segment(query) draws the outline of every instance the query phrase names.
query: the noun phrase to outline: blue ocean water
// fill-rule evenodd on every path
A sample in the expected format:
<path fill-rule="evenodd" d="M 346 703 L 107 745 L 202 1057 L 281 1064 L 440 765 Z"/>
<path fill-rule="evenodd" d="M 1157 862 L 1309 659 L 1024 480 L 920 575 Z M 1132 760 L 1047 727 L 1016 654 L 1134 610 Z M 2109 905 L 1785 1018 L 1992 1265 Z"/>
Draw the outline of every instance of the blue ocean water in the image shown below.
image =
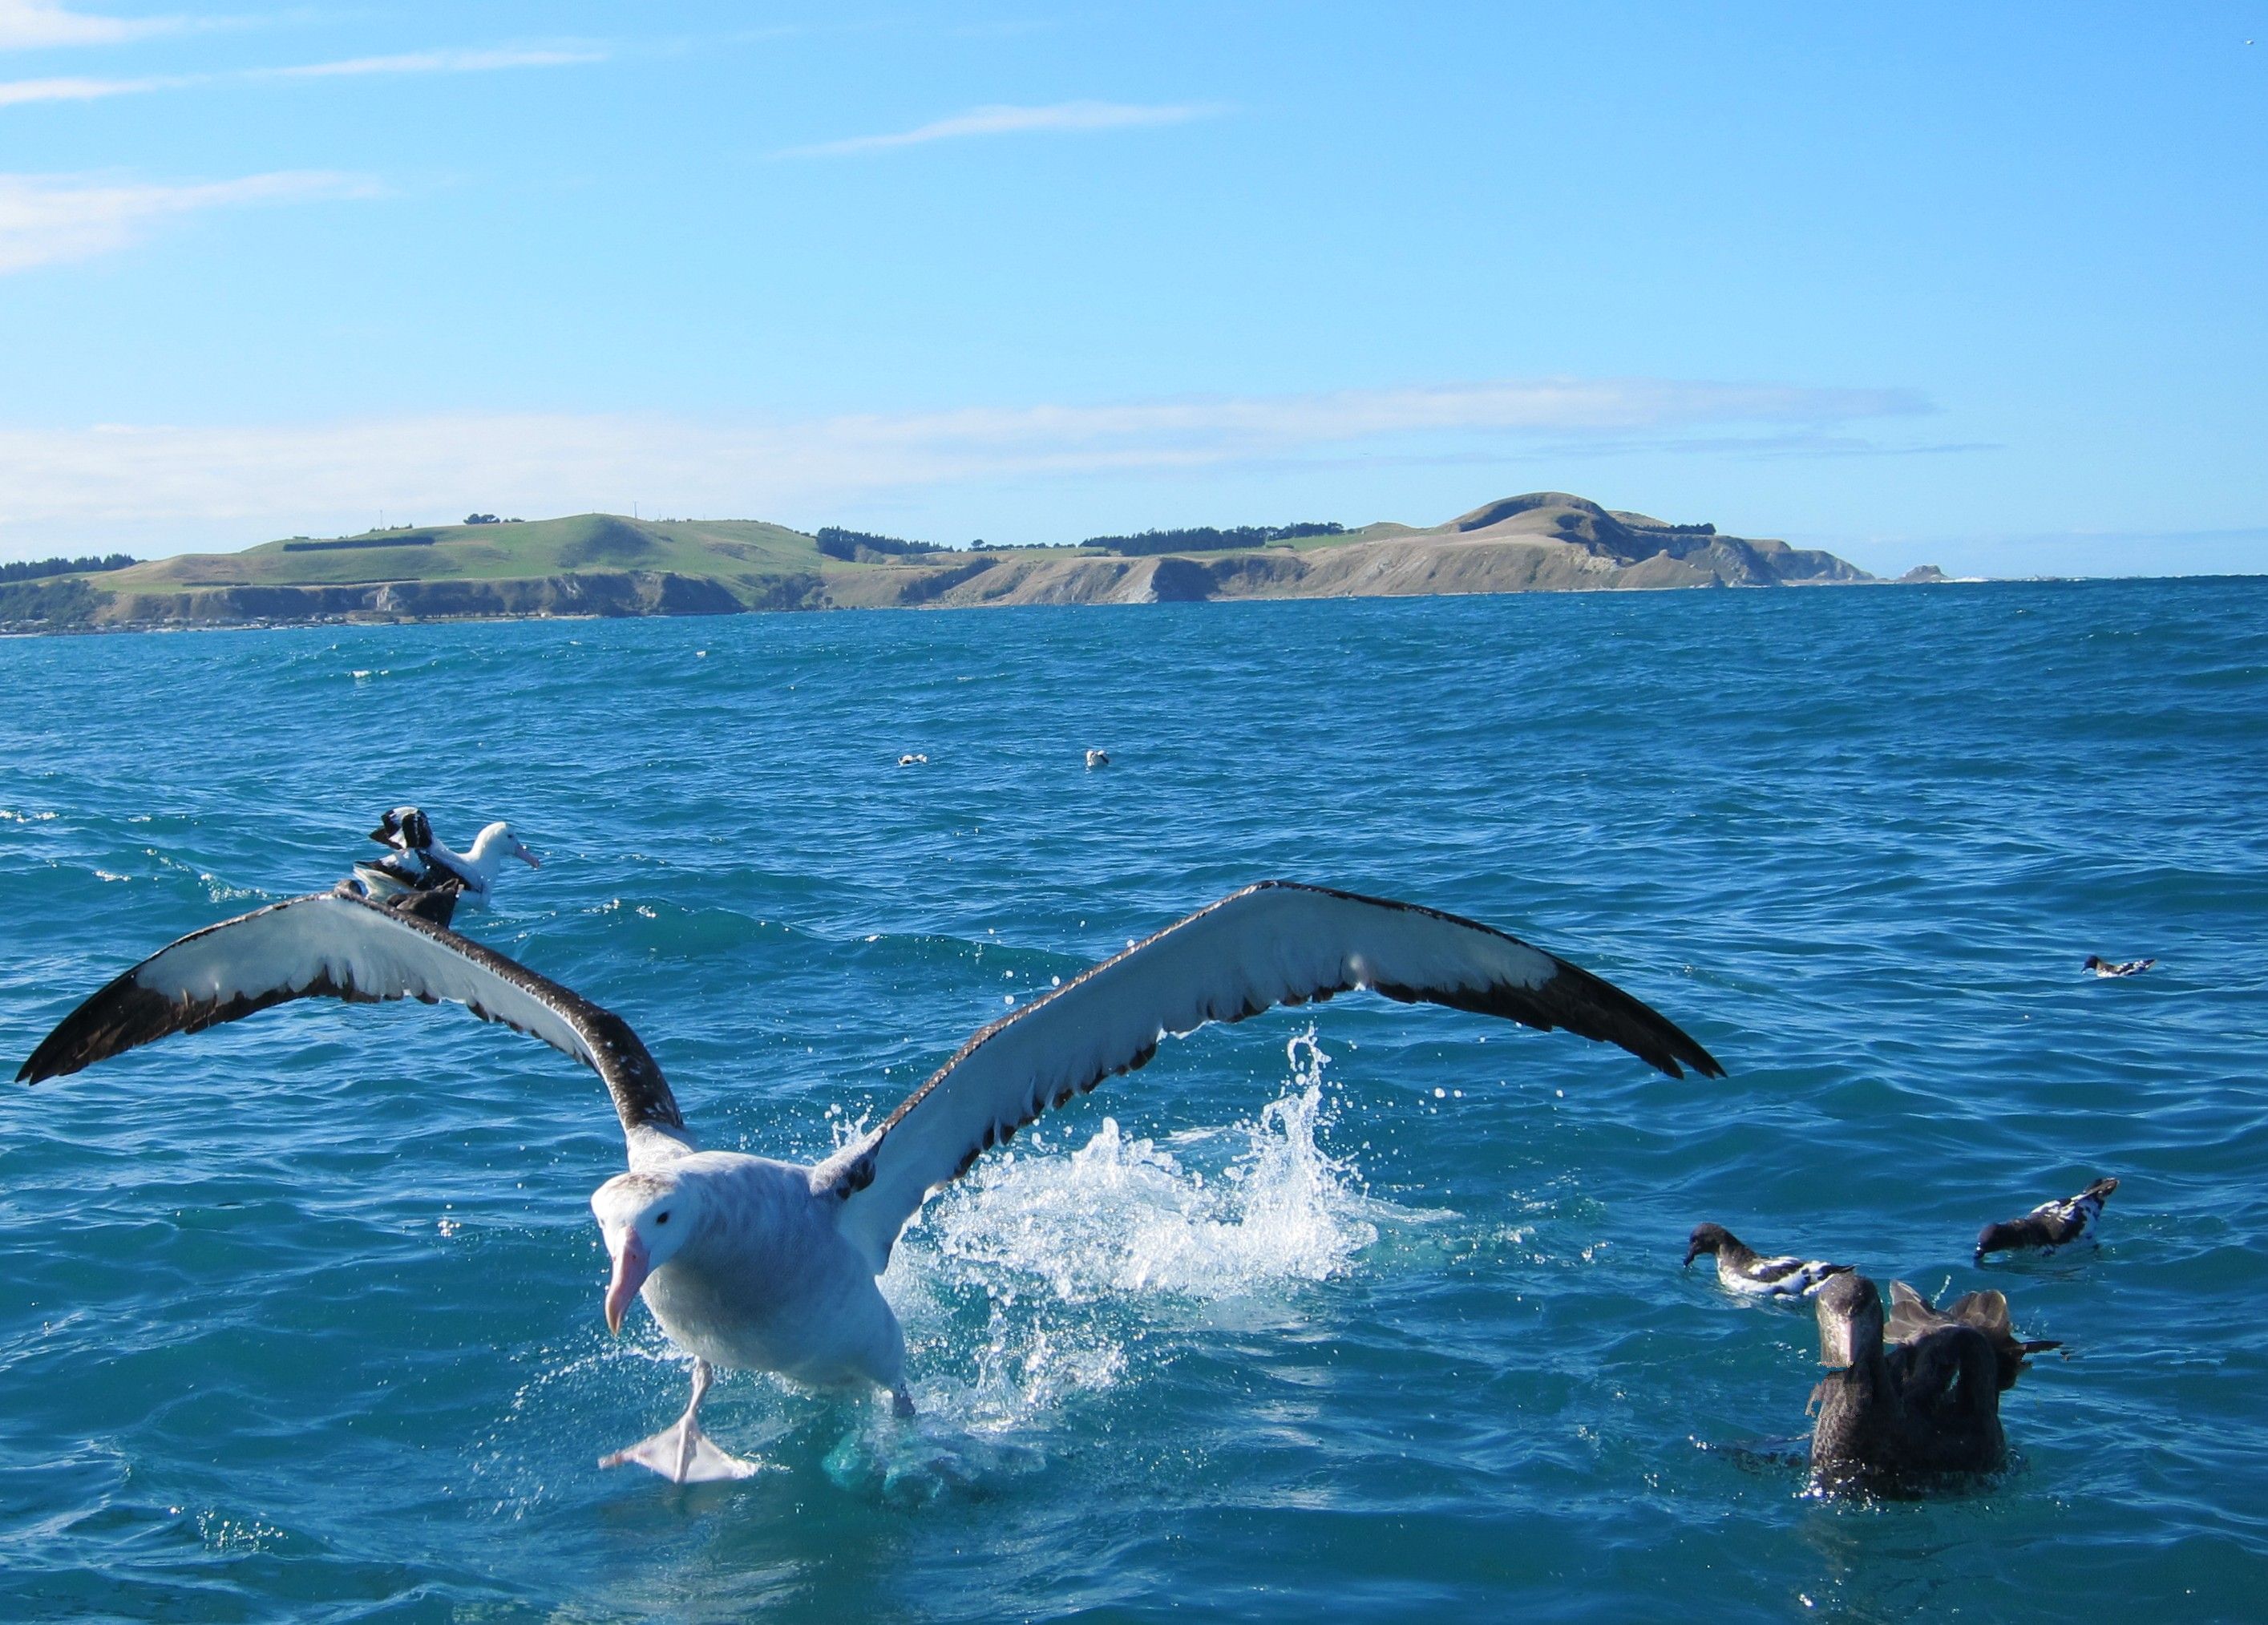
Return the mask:
<path fill-rule="evenodd" d="M 344 628 L 0 642 L 0 1053 L 11 1067 L 77 999 L 174 935 L 337 877 L 380 807 L 415 799 L 450 837 L 504 815 L 548 860 L 462 924 L 633 1021 L 709 1143 L 808 1158 L 895 1102 L 981 1022 L 1194 907 L 1265 875 L 1321 880 L 1476 915 L 1605 973 L 1692 1030 L 1731 1077 L 1672 1081 L 1604 1047 L 1363 996 L 1200 1033 L 1046 1122 L 924 1210 L 886 1283 L 908 1323 L 921 1417 L 731 1375 L 705 1414 L 721 1440 L 770 1464 L 747 1483 L 682 1489 L 593 1462 L 676 1414 L 685 1376 L 641 1312 L 621 1343 L 600 1323 L 604 1255 L 585 1203 L 622 1151 L 599 1085 L 550 1051 L 446 1009 L 298 1004 L 4 1097 L 0 1172 L 0 1617 L 267 1620 L 1235 1618 L 1837 1618 L 2258 1617 L 2268 1589 L 2268 582 L 2223 580 Z M 2006 1400 L 2012 1468 L 1966 1497 L 1878 1507 L 1804 1500 L 1800 1472 L 1701 1446 L 1803 1432 L 1816 1343 L 1808 1314 L 1735 1305 L 1679 1258 L 1697 1219 L 1937 1290 L 2003 1287 L 2026 1334 L 2066 1340 Z M 1977 1270 L 1976 1230 L 2103 1173 L 2121 1177 L 2099 1248 Z M 2161 960 L 2129 982 L 2082 977 L 2088 952 Z"/>

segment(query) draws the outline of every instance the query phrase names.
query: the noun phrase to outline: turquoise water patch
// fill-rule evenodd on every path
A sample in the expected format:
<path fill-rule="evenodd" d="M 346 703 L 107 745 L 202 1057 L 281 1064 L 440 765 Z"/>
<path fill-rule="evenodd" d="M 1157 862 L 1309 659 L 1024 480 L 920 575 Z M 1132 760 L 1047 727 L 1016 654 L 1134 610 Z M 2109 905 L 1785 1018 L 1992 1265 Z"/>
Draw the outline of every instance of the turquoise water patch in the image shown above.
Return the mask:
<path fill-rule="evenodd" d="M 1360 996 L 1197 1033 L 1040 1125 L 926 1209 L 890 1269 L 924 1415 L 728 1374 L 703 1418 L 768 1472 L 685 1491 L 593 1464 L 676 1414 L 686 1376 L 641 1311 L 618 1343 L 599 1316 L 607 1261 L 585 1204 L 622 1153 L 600 1086 L 554 1053 L 447 1010 L 296 1005 L 10 1095 L 0 1124 L 0 1616 L 299 1620 L 1235 1615 L 1242 1618 L 2078 1616 L 2242 1617 L 2268 1583 L 2268 583 L 2182 581 L 504 623 L 0 641 L 0 1051 L 13 1065 L 77 1000 L 169 938 L 342 875 L 379 808 L 415 800 L 453 842 L 503 817 L 545 858 L 460 924 L 631 1020 L 709 1144 L 811 1158 L 887 1112 L 976 1027 L 1232 887 L 1274 875 L 1411 899 L 1501 924 L 1614 979 L 1693 1031 L 1731 1076 L 1675 1081 L 1580 1040 Z M 2027 1335 L 2063 1339 L 2005 1401 L 2012 1467 L 1962 1499 L 1875 1508 L 1804 1501 L 1800 1469 L 1714 1447 L 1802 1433 L 1817 1349 L 1808 1313 L 1733 1302 L 1680 1258 L 1697 1219 L 1935 1291 L 2000 1286 Z M 1977 1229 L 2106 1173 L 2121 1177 L 2095 1248 L 1976 1268 Z M 2131 982 L 2082 976 L 2087 953 L 2161 960 Z"/>

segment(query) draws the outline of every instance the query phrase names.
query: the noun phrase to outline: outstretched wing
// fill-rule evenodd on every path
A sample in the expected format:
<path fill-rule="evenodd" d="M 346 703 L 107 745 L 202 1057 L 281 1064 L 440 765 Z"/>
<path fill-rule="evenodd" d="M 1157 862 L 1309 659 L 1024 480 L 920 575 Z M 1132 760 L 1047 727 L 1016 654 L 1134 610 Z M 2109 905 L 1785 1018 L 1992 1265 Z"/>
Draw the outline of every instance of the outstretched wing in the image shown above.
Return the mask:
<path fill-rule="evenodd" d="M 1952 1322 L 1952 1317 L 1938 1311 L 1928 1298 L 1904 1281 L 1892 1280 L 1889 1290 L 1890 1307 L 1885 1327 L 1885 1342 L 1893 1344 L 1909 1342 Z"/>
<path fill-rule="evenodd" d="M 327 996 L 354 1003 L 415 999 L 462 1004 L 476 1016 L 529 1034 L 593 1068 L 608 1086 L 633 1156 L 692 1144 L 666 1078 L 637 1036 L 622 1018 L 501 954 L 410 912 L 338 892 L 291 899 L 185 936 L 115 979 L 65 1018 L 23 1064 L 17 1079 L 29 1084 L 67 1074 L 173 1033 L 198 1032 L 299 997 Z"/>
<path fill-rule="evenodd" d="M 1615 1043 L 1674 1077 L 1686 1065 L 1713 1077 L 1723 1070 L 1700 1045 L 1654 1011 L 1593 974 L 1489 926 L 1431 909 L 1319 887 L 1272 880 L 1250 886 L 1166 929 L 976 1034 L 875 1130 L 815 1170 L 814 1188 L 843 1199 L 837 1224 L 881 1268 L 898 1232 L 930 1189 L 960 1175 L 980 1153 L 1047 1109 L 1151 1059 L 1161 1037 L 1366 987 L 1399 1002 L 1443 1004 Z"/>
<path fill-rule="evenodd" d="M 2014 1386 L 2031 1355 L 2062 1349 L 2060 1341 L 2020 1339 L 2015 1335 L 2006 1295 L 1993 1289 L 1969 1293 L 1951 1301 L 1940 1311 L 1925 1297 L 1903 1281 L 1891 1283 L 1891 1308 L 1886 1327 L 1886 1340 L 1893 1345 L 1918 1342 L 1935 1332 L 1955 1325 L 1969 1327 L 1984 1335 L 1996 1358 L 1998 1387 L 2004 1392 Z"/>

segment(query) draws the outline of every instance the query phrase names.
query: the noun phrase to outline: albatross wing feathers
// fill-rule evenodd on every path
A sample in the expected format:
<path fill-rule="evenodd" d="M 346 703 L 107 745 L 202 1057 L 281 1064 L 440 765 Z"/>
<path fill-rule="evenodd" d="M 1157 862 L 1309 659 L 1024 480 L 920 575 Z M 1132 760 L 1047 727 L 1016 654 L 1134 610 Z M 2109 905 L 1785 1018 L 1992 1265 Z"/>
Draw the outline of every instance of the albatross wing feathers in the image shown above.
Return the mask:
<path fill-rule="evenodd" d="M 1708 1051 L 1653 1009 L 1593 974 L 1485 924 L 1411 905 L 1278 880 L 1251 886 L 1172 925 L 976 1033 L 880 1126 L 814 1170 L 814 1188 L 843 1200 L 837 1226 L 880 1270 L 900 1231 L 930 1190 L 959 1176 L 980 1154 L 1049 1108 L 1150 1061 L 1161 1038 L 1363 987 L 1400 1002 L 1443 1004 L 1615 1043 L 1673 1077 L 1689 1065 L 1708 1077 L 1724 1075 Z"/>
<path fill-rule="evenodd" d="M 195 1033 L 291 1000 L 320 996 L 357 1003 L 404 999 L 461 1004 L 476 1015 L 533 1036 L 595 1070 L 608 1087 L 636 1159 L 656 1137 L 686 1148 L 692 1143 L 665 1077 L 633 1030 L 621 1018 L 490 949 L 409 912 L 339 892 L 294 898 L 189 934 L 126 972 L 78 1006 L 38 1047 L 16 1076 L 27 1084 L 59 1077 L 176 1033 Z"/>

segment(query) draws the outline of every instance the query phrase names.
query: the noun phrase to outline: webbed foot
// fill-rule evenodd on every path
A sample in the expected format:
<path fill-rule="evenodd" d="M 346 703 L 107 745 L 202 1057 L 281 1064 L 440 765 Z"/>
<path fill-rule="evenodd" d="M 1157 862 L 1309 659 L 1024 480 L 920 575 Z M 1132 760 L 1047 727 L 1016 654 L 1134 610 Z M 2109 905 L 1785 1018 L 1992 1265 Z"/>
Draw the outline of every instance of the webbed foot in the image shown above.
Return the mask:
<path fill-rule="evenodd" d="M 601 1458 L 598 1465 L 602 1468 L 630 1465 L 644 1466 L 678 1484 L 728 1481 L 752 1476 L 762 1470 L 762 1463 L 731 1455 L 715 1445 L 689 1417 L 628 1448 Z"/>
<path fill-rule="evenodd" d="M 716 1445 L 697 1427 L 696 1414 L 710 1386 L 712 1373 L 706 1361 L 696 1359 L 692 1371 L 692 1392 L 687 1409 L 675 1425 L 627 1448 L 600 1459 L 600 1468 L 635 1464 L 645 1467 L 676 1483 L 721 1482 L 749 1477 L 762 1470 L 762 1463 L 731 1455 Z"/>

